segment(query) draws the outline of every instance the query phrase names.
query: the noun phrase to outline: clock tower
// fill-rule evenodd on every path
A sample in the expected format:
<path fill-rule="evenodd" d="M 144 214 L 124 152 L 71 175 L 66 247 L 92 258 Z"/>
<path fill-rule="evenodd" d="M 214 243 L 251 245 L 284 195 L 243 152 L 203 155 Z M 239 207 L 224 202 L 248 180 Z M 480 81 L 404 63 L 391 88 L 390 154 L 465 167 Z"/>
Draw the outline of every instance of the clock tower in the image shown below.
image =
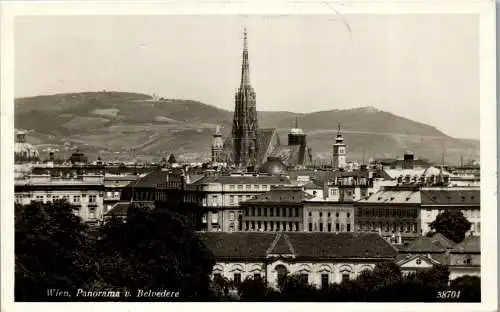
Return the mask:
<path fill-rule="evenodd" d="M 346 166 L 346 161 L 347 145 L 344 143 L 344 139 L 342 135 L 341 130 L 340 123 L 338 126 L 338 132 L 336 137 L 335 142 L 333 145 L 333 162 L 332 164 L 334 169 L 338 169 L 343 168 Z"/>

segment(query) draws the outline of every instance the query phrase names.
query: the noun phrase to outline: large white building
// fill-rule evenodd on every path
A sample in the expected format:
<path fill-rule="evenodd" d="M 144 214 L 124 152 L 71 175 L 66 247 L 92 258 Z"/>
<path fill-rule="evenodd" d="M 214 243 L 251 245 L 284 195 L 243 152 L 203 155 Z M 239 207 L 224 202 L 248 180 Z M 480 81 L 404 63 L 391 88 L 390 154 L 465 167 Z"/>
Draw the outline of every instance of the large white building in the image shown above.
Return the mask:
<path fill-rule="evenodd" d="M 229 232 L 241 230 L 242 224 L 241 225 L 242 212 L 239 203 L 243 201 L 249 200 L 260 194 L 270 191 L 271 186 L 286 185 L 290 185 L 290 181 L 287 177 L 256 174 L 241 174 L 222 175 L 210 175 L 193 182 L 201 194 L 201 208 L 203 212 L 202 222 L 206 225 L 206 230 L 211 231 L 220 231 Z"/>
<path fill-rule="evenodd" d="M 60 199 L 66 200 L 73 205 L 75 214 L 80 217 L 85 222 L 97 224 L 102 220 L 104 212 L 104 175 L 86 174 L 77 176 L 65 177 L 54 177 L 49 174 L 43 174 L 41 175 L 30 175 L 25 178 L 15 180 L 15 202 L 23 205 L 31 203 L 33 201 L 39 201 L 45 203 Z"/>

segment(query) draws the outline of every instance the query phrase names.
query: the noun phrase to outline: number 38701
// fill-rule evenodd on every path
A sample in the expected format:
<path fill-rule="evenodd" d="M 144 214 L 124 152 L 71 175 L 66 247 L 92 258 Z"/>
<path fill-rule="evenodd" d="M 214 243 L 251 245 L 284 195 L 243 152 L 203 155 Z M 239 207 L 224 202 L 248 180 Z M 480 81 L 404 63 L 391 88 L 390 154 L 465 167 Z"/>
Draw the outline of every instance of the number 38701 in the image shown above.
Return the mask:
<path fill-rule="evenodd" d="M 456 299 L 460 298 L 460 291 L 438 291 L 437 294 L 437 298 L 440 299 Z"/>

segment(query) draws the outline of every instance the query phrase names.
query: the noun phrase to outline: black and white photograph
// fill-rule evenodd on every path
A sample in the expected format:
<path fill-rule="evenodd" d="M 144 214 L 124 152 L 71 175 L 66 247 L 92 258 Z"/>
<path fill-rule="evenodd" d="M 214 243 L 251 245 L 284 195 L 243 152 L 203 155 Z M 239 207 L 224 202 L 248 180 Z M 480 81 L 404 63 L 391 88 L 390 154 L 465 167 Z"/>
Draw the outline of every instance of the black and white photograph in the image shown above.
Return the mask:
<path fill-rule="evenodd" d="M 129 304 L 135 302 L 282 303 L 272 309 L 300 310 L 285 303 L 359 303 L 356 308 L 365 311 L 378 303 L 414 303 L 442 310 L 440 304 L 477 311 L 497 306 L 496 121 L 493 32 L 494 3 L 487 1 L 460 1 L 458 6 L 435 7 L 427 0 L 425 10 L 408 9 L 398 15 L 395 6 L 374 12 L 360 4 L 318 3 L 311 9 L 294 6 L 271 11 L 264 3 L 245 10 L 201 12 L 197 6 L 176 12 L 174 7 L 136 4 L 125 10 L 123 6 L 82 4 L 83 14 L 69 4 L 27 4 L 24 12 L 4 4 L 2 51 L 2 277 L 2 295 L 13 309 L 17 303 L 64 303 L 67 309 L 89 302 Z"/>

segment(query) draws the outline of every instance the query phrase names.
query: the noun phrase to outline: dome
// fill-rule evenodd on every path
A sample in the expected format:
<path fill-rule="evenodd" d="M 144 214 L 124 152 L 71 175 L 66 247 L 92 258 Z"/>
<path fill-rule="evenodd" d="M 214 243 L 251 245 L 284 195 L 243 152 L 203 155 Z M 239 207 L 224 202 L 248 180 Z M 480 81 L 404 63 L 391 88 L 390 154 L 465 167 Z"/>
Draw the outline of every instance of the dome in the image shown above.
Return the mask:
<path fill-rule="evenodd" d="M 289 134 L 296 135 L 304 135 L 304 131 L 302 129 L 298 128 L 293 128 L 289 130 Z"/>
<path fill-rule="evenodd" d="M 426 171 L 423 172 L 423 176 L 429 177 L 432 176 L 438 176 L 441 172 L 438 168 L 434 167 L 430 167 L 424 170 Z"/>
<path fill-rule="evenodd" d="M 286 173 L 286 167 L 281 161 L 279 157 L 268 157 L 266 162 L 259 167 L 259 173 L 266 173 L 272 175 L 280 175 Z"/>
<path fill-rule="evenodd" d="M 16 133 L 16 140 L 14 150 L 15 161 L 19 162 L 20 161 L 30 161 L 39 159 L 39 153 L 36 147 L 31 144 L 26 142 L 25 136 L 25 132 L 21 131 Z"/>

